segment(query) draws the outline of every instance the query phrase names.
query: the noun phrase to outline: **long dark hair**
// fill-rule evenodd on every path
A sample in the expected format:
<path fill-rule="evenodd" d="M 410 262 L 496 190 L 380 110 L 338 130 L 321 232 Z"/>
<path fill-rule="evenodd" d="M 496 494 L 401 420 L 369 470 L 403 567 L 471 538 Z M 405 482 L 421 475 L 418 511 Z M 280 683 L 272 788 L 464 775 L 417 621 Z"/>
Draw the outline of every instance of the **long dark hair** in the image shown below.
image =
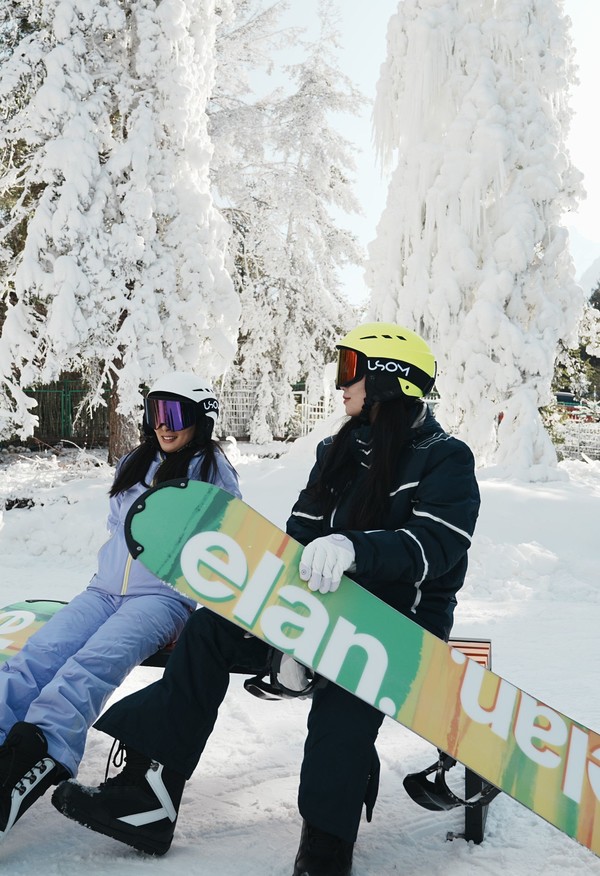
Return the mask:
<path fill-rule="evenodd" d="M 361 466 L 354 449 L 354 431 L 365 424 L 361 417 L 351 417 L 342 427 L 336 435 L 326 454 L 320 478 L 316 486 L 316 492 L 323 505 L 325 517 L 331 516 L 342 495 L 360 475 L 362 481 L 361 490 L 354 495 L 349 511 L 350 521 L 346 527 L 361 530 L 382 527 L 390 502 L 390 493 L 397 477 L 398 457 L 410 440 L 412 423 L 417 413 L 417 407 L 413 401 L 402 397 L 377 404 L 373 409 L 370 433 L 371 449 L 368 470 Z"/>
<path fill-rule="evenodd" d="M 218 442 L 212 439 L 213 419 L 201 414 L 196 423 L 195 432 L 191 441 L 179 451 L 165 455 L 154 477 L 154 484 L 187 476 L 190 461 L 200 450 L 205 454 L 200 468 L 200 480 L 209 482 L 218 469 L 216 458 L 218 453 L 224 454 Z M 154 431 L 149 431 L 140 445 L 128 455 L 117 474 L 109 492 L 111 497 L 128 489 L 138 483 L 143 483 L 149 467 L 160 447 Z"/>

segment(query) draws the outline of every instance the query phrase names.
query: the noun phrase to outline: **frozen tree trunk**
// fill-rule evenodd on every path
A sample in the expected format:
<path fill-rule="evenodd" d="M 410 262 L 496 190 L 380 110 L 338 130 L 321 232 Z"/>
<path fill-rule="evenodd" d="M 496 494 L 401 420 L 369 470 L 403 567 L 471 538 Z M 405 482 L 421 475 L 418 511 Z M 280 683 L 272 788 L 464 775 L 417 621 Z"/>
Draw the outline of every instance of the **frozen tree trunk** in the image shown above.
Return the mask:
<path fill-rule="evenodd" d="M 138 445 L 140 441 L 140 424 L 130 415 L 125 415 L 119 412 L 119 402 L 118 387 L 115 385 L 108 398 L 108 420 L 109 434 L 108 463 L 114 466 L 119 459 Z"/>
<path fill-rule="evenodd" d="M 550 388 L 559 340 L 573 339 L 582 306 L 582 295 L 576 284 L 562 218 L 581 196 L 580 174 L 572 168 L 565 143 L 570 117 L 567 101 L 569 86 L 574 80 L 573 53 L 561 0 L 403 0 L 388 27 L 388 56 L 378 86 L 375 114 L 377 140 L 384 162 L 397 157 L 385 208 L 370 250 L 367 276 L 372 292 L 371 316 L 407 324 L 428 338 L 439 358 L 440 420 L 471 445 L 480 463 L 496 463 L 506 472 L 533 479 L 555 476 L 556 457 L 538 410 L 550 401 Z"/>

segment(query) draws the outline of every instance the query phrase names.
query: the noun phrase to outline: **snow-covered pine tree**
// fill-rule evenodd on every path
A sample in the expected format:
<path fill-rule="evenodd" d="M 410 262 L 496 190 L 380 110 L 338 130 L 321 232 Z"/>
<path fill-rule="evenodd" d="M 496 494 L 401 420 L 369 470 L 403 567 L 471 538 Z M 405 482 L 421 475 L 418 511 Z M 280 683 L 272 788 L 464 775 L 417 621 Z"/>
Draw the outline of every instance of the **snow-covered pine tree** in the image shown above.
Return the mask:
<path fill-rule="evenodd" d="M 242 305 L 238 358 L 228 377 L 228 384 L 254 387 L 255 409 L 250 429 L 253 441 L 268 441 L 272 436 L 285 434 L 294 413 L 292 385 L 303 380 L 316 401 L 322 394 L 324 363 L 331 357 L 334 340 L 353 320 L 352 309 L 341 293 L 338 270 L 347 263 L 358 264 L 363 256 L 352 234 L 339 227 L 339 215 L 359 210 L 350 185 L 354 165 L 349 145 L 334 128 L 333 114 L 357 111 L 362 99 L 353 84 L 338 70 L 334 55 L 336 36 L 332 3 L 321 3 L 321 34 L 313 43 L 302 43 L 297 32 L 281 26 L 280 16 L 288 4 L 236 1 L 234 19 L 224 23 L 218 34 L 219 59 L 214 96 L 210 108 L 211 132 L 215 149 L 212 171 L 217 197 L 232 227 L 231 268 Z M 286 85 L 257 99 L 258 73 L 271 70 L 285 46 L 305 46 L 305 58 L 285 68 Z"/>
<path fill-rule="evenodd" d="M 596 401 L 598 397 L 599 379 L 598 367 L 600 363 L 600 311 L 593 305 L 592 300 L 585 302 L 578 332 L 579 345 L 572 349 L 567 348 L 560 342 L 555 366 L 554 383 L 554 389 L 572 391 L 575 395 L 583 399 Z"/>
<path fill-rule="evenodd" d="M 380 154 L 387 164 L 398 153 L 386 205 L 370 250 L 367 274 L 372 293 L 372 316 L 408 324 L 429 339 L 439 356 L 440 419 L 472 445 L 480 463 L 493 461 L 526 478 L 543 478 L 555 464 L 556 455 L 539 417 L 539 408 L 548 403 L 558 340 L 572 345 L 583 301 L 577 286 L 561 219 L 581 195 L 581 176 L 571 165 L 565 142 L 570 120 L 567 98 L 574 79 L 573 51 L 561 0 L 403 0 L 388 26 L 388 53 L 377 88 L 375 127 Z"/>
<path fill-rule="evenodd" d="M 584 355 L 590 366 L 590 386 L 587 393 L 588 399 L 592 399 L 596 403 L 600 402 L 600 306 L 600 295 L 597 289 L 584 307 L 583 317 L 579 328 L 580 341 L 584 349 Z"/>
<path fill-rule="evenodd" d="M 0 131 L 0 197 L 13 200 L 0 239 L 4 276 L 1 288 L 8 307 L 0 341 L 1 433 L 31 433 L 33 422 L 24 388 L 56 379 L 62 370 L 80 370 L 92 385 L 91 404 L 98 405 L 108 384 L 117 420 L 138 423 L 141 387 L 169 369 L 197 369 L 211 377 L 222 372 L 234 356 L 240 303 L 224 265 L 227 226 L 213 206 L 208 175 L 212 148 L 208 134 L 205 107 L 214 82 L 215 0 L 46 0 L 24 0 L 10 5 L 10 15 L 18 16 L 28 25 L 1 59 L 0 92 L 4 115 Z M 111 457 L 121 452 L 111 435 Z"/>

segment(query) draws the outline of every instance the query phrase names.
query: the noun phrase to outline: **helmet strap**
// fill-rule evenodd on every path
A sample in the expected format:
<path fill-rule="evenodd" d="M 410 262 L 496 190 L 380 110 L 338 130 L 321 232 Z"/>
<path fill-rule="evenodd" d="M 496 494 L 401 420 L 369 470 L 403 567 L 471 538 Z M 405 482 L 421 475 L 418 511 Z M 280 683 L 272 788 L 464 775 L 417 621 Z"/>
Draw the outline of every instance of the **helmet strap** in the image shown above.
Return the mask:
<path fill-rule="evenodd" d="M 371 414 L 373 406 L 377 403 L 367 397 L 366 397 L 362 408 L 358 416 L 358 420 L 362 423 L 367 424 L 371 424 Z"/>

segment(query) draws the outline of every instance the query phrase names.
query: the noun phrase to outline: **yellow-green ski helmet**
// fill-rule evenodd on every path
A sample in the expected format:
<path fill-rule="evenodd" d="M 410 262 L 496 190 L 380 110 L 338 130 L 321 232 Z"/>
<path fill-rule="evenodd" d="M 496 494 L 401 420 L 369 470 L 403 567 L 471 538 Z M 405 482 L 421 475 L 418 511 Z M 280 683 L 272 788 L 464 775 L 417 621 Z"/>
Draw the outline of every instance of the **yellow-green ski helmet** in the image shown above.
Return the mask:
<path fill-rule="evenodd" d="M 413 399 L 418 399 L 428 394 L 434 386 L 437 367 L 434 355 L 424 340 L 414 332 L 400 325 L 380 322 L 375 322 L 361 325 L 349 332 L 337 345 L 338 355 L 336 388 L 351 385 L 366 376 L 366 400 L 370 403 L 389 400 L 403 396 Z"/>

